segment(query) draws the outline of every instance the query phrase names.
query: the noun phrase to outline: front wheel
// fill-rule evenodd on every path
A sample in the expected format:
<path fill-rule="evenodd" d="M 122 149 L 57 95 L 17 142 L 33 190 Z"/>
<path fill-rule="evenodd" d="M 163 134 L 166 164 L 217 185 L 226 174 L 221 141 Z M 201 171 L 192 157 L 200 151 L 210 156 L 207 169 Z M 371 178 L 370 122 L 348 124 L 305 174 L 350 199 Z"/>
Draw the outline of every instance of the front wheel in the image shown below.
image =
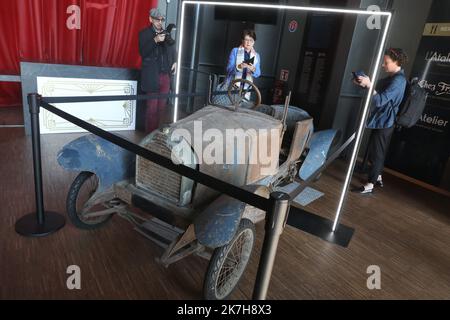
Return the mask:
<path fill-rule="evenodd" d="M 255 228 L 253 223 L 247 219 L 242 219 L 235 235 L 231 241 L 226 245 L 215 249 L 210 261 L 204 283 L 204 298 L 210 300 L 222 300 L 227 298 L 233 291 L 238 284 L 245 270 L 251 255 L 255 240 Z"/>
<path fill-rule="evenodd" d="M 66 205 L 69 218 L 75 226 L 81 229 L 93 229 L 99 227 L 108 221 L 112 216 L 112 214 L 95 216 L 96 217 L 86 217 L 87 214 L 90 214 L 103 211 L 108 208 L 106 203 L 89 202 L 97 190 L 99 185 L 99 181 L 98 176 L 91 172 L 83 171 L 74 180 L 69 190 L 66 202 Z"/>

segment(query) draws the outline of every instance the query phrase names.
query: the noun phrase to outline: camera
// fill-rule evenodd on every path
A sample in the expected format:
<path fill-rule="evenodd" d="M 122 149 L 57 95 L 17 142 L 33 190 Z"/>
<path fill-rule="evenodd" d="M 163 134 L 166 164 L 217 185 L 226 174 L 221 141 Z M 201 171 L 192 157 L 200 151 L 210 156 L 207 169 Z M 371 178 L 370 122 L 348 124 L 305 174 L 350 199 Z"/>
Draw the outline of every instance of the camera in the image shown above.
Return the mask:
<path fill-rule="evenodd" d="M 164 34 L 165 36 L 164 44 L 165 43 L 167 43 L 169 45 L 173 45 L 175 42 L 171 36 L 171 33 L 174 28 L 176 28 L 176 25 L 172 23 L 170 24 L 169 24 L 165 30 L 161 30 L 163 31 L 157 33 L 157 35 L 161 35 Z"/>

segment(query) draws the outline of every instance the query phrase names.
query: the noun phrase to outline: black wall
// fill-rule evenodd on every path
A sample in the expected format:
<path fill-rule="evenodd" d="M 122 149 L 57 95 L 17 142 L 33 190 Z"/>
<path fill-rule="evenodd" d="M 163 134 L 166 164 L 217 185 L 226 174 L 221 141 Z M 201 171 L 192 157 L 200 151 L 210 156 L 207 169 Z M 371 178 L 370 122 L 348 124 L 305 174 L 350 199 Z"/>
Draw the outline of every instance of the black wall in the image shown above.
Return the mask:
<path fill-rule="evenodd" d="M 450 31 L 445 37 L 445 31 L 442 36 L 435 35 L 441 26 L 436 23 L 450 22 L 450 1 L 434 0 L 427 22 L 431 24 L 426 27 L 413 66 L 411 75 L 419 77 L 420 83 L 429 93 L 426 107 L 421 119 L 413 128 L 403 130 L 394 135 L 387 161 L 387 166 L 414 178 L 445 189 L 450 190 L 450 65 Z"/>

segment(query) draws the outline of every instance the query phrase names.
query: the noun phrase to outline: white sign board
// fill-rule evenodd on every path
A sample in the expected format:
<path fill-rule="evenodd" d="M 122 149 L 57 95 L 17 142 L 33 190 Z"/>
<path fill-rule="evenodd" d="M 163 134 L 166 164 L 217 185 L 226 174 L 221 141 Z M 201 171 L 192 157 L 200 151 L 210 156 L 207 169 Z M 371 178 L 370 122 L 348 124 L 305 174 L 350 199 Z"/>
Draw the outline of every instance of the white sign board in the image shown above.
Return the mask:
<path fill-rule="evenodd" d="M 69 78 L 45 77 L 37 77 L 37 83 L 38 93 L 44 97 L 106 96 L 121 95 L 136 95 L 137 89 L 137 81 L 127 80 L 113 80 L 91 79 Z M 135 130 L 136 100 L 126 101 L 88 102 L 78 103 L 64 103 L 54 104 L 54 106 L 68 113 L 107 131 L 112 131 Z M 42 134 L 53 133 L 62 133 L 85 132 L 85 130 L 57 116 L 43 108 L 40 108 L 40 130 Z"/>

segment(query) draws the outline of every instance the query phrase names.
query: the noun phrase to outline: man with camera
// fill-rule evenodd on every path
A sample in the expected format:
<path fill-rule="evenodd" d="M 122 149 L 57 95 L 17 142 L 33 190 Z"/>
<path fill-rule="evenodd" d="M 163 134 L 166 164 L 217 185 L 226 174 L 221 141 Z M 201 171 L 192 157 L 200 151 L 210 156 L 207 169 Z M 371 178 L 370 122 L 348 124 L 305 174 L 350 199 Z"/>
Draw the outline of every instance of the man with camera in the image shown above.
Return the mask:
<path fill-rule="evenodd" d="M 139 50 L 142 58 L 141 77 L 141 89 L 149 95 L 168 94 L 170 89 L 171 76 L 176 73 L 176 50 L 174 42 L 170 36 L 170 31 L 162 29 L 165 21 L 165 16 L 157 9 L 155 8 L 150 10 L 149 20 L 151 25 L 139 32 Z M 149 133 L 158 128 L 160 121 L 164 119 L 166 106 L 167 102 L 167 98 L 147 100 L 147 106 L 145 124 L 145 132 Z"/>

